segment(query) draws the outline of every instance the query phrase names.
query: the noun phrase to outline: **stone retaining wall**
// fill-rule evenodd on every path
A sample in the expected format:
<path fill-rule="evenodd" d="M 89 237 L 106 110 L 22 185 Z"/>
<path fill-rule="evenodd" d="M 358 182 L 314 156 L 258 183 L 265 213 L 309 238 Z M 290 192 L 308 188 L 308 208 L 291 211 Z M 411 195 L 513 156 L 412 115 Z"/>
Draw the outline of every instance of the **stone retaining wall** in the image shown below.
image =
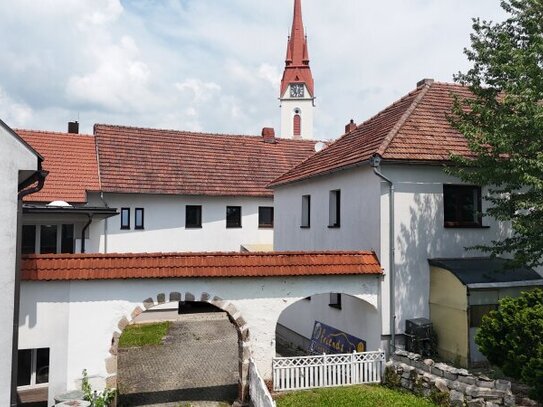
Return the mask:
<path fill-rule="evenodd" d="M 424 395 L 444 404 L 448 404 L 453 407 L 480 407 L 515 406 L 515 398 L 511 391 L 511 382 L 503 380 L 494 380 L 484 376 L 477 376 L 470 374 L 467 370 L 455 368 L 443 363 L 437 363 L 430 359 L 424 359 L 420 355 L 400 350 L 396 352 L 391 360 L 386 365 L 385 380 L 388 385 L 400 386 L 413 392 Z"/>

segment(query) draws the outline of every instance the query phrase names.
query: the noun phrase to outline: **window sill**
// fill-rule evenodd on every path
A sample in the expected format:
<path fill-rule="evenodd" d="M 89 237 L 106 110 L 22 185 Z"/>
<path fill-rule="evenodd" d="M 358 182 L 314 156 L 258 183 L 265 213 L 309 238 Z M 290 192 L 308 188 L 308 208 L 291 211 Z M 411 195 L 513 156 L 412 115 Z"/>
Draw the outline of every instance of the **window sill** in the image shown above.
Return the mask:
<path fill-rule="evenodd" d="M 136 227 L 133 229 L 138 230 L 144 230 L 144 227 Z"/>
<path fill-rule="evenodd" d="M 445 223 L 443 228 L 452 229 L 489 229 L 490 227 L 491 226 L 472 224 L 462 224 L 460 223 L 456 224 L 448 223 L 450 224 Z"/>
<path fill-rule="evenodd" d="M 271 225 L 259 225 L 258 228 L 261 229 L 273 229 L 273 226 Z"/>
<path fill-rule="evenodd" d="M 310 225 L 305 226 L 307 225 L 301 225 L 300 228 L 305 229 L 309 229 L 310 227 Z"/>
<path fill-rule="evenodd" d="M 328 228 L 331 229 L 339 229 L 340 227 L 340 225 L 328 225 Z"/>
<path fill-rule="evenodd" d="M 329 304 L 329 308 L 330 307 L 340 310 L 342 309 L 341 305 L 337 304 Z"/>
<path fill-rule="evenodd" d="M 243 227 L 241 226 L 227 226 L 226 229 L 240 229 Z"/>
<path fill-rule="evenodd" d="M 185 229 L 202 229 L 202 226 L 200 225 L 198 226 L 185 226 Z"/>
<path fill-rule="evenodd" d="M 122 227 L 119 229 L 124 230 L 131 230 L 131 228 L 129 227 Z"/>

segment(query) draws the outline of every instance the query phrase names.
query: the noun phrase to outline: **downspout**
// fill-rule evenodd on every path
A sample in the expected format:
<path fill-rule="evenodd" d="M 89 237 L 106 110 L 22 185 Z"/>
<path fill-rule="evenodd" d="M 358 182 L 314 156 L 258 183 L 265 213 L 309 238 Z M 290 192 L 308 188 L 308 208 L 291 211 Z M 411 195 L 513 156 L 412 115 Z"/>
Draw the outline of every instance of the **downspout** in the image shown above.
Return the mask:
<path fill-rule="evenodd" d="M 18 185 L 17 216 L 16 253 L 15 275 L 14 284 L 14 305 L 12 337 L 12 347 L 11 392 L 10 403 L 11 407 L 17 407 L 17 385 L 18 363 L 18 341 L 19 325 L 20 303 L 21 268 L 22 226 L 22 203 L 24 197 L 33 193 L 40 191 L 43 187 L 48 171 L 41 170 L 41 162 L 39 162 L 37 171 L 30 177 Z M 31 184 L 38 182 L 34 187 L 28 188 Z"/>
<path fill-rule="evenodd" d="M 88 214 L 88 221 L 84 226 L 81 233 L 81 253 L 85 253 L 85 234 L 93 219 L 93 215 L 92 214 Z"/>
<path fill-rule="evenodd" d="M 389 185 L 389 265 L 390 273 L 389 280 L 390 320 L 390 330 L 391 338 L 389 351 L 391 355 L 395 352 L 395 324 L 396 320 L 395 305 L 395 251 L 394 210 L 394 183 L 388 178 L 380 172 L 381 155 L 376 154 L 370 158 L 370 165 L 373 169 L 374 173 Z"/>
<path fill-rule="evenodd" d="M 104 218 L 104 253 L 108 253 L 108 218 Z M 104 194 L 103 192 L 100 192 L 100 199 L 103 203 L 104 207 L 109 208 L 109 204 L 105 201 Z"/>

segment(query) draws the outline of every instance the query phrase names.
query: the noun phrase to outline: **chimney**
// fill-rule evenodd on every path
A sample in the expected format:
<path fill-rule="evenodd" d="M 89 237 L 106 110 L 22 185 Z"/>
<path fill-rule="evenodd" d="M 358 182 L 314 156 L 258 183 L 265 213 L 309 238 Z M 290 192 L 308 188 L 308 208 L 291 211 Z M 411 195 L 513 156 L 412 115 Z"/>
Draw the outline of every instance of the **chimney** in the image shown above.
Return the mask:
<path fill-rule="evenodd" d="M 75 122 L 68 122 L 68 133 L 73 134 L 79 134 L 79 125 L 78 121 L 73 121 Z"/>
<path fill-rule="evenodd" d="M 356 129 L 357 126 L 353 119 L 351 119 L 349 123 L 345 126 L 345 134 L 349 133 Z"/>
<path fill-rule="evenodd" d="M 430 85 L 434 83 L 434 79 L 425 78 L 417 82 L 417 88 L 421 87 L 425 85 Z"/>
<path fill-rule="evenodd" d="M 275 135 L 275 131 L 274 128 L 264 127 L 262 130 L 262 135 L 263 141 L 267 143 L 274 144 L 276 143 Z"/>

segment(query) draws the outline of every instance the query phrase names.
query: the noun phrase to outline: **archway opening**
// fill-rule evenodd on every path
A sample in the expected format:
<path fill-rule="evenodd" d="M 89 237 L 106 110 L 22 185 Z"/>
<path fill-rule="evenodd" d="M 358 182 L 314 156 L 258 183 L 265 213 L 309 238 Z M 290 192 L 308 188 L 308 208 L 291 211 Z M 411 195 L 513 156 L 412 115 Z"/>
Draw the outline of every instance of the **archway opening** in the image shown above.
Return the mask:
<path fill-rule="evenodd" d="M 373 305 L 357 297 L 348 294 L 332 292 L 328 293 L 318 294 L 299 300 L 283 310 L 278 319 L 276 327 L 276 356 L 300 356 L 327 353 L 344 353 L 374 351 L 379 349 L 381 337 L 381 331 L 379 313 Z"/>
<path fill-rule="evenodd" d="M 246 382 L 248 361 L 248 332 L 243 320 L 233 305 L 218 298 L 197 301 L 188 292 L 183 302 L 177 294 L 173 296 L 174 301 L 165 302 L 164 295 L 159 295 L 157 302 L 144 301 L 144 309 L 137 307 L 129 323 L 119 325 L 121 333 L 114 334 L 111 352 L 115 360 L 115 374 L 120 405 L 150 405 L 168 403 L 199 402 L 224 402 L 230 404 L 237 400 L 244 400 L 247 390 Z M 156 342 L 146 343 L 147 339 L 134 343 L 133 337 L 140 339 L 149 335 Z"/>

